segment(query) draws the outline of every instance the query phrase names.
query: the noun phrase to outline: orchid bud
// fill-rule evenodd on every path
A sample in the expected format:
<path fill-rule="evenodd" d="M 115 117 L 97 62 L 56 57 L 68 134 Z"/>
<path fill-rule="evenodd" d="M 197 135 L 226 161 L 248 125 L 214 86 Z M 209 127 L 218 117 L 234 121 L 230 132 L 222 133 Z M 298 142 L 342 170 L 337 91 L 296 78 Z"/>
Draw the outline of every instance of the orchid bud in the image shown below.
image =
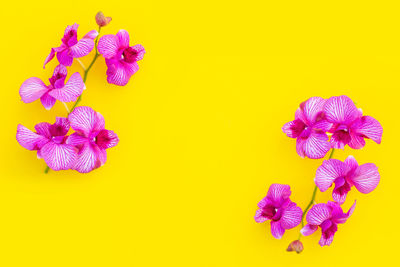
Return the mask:
<path fill-rule="evenodd" d="M 110 17 L 105 17 L 105 15 L 100 11 L 96 14 L 95 19 L 97 24 L 101 27 L 103 27 L 107 25 L 111 22 L 112 18 Z"/>
<path fill-rule="evenodd" d="M 298 240 L 296 240 L 289 244 L 289 245 L 287 249 L 288 252 L 292 251 L 296 251 L 296 253 L 300 254 L 303 250 L 303 244 Z"/>

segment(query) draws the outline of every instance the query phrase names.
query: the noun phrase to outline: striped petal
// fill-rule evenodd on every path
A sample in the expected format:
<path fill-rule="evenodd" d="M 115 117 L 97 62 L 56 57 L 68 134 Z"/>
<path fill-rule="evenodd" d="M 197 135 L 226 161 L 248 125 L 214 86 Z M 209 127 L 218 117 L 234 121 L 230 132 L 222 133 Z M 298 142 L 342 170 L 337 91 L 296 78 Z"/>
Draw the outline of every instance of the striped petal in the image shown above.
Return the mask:
<path fill-rule="evenodd" d="M 20 88 L 19 93 L 21 97 L 21 100 L 25 103 L 30 103 L 38 99 L 44 95 L 48 90 L 47 86 L 45 85 L 43 81 L 38 78 L 34 77 L 32 77 L 23 82 L 23 83 Z"/>
<path fill-rule="evenodd" d="M 366 194 L 371 192 L 376 188 L 380 181 L 380 175 L 378 171 L 378 167 L 375 164 L 371 163 L 365 163 L 367 164 L 360 165 L 355 172 L 353 177 L 351 177 L 351 181 L 357 189 L 359 191 L 362 193 Z"/>
<path fill-rule="evenodd" d="M 140 44 L 138 44 L 132 47 L 137 53 L 136 61 L 142 60 L 144 56 L 145 52 L 145 51 L 144 47 Z"/>
<path fill-rule="evenodd" d="M 277 184 L 272 184 L 269 188 L 267 195 L 267 198 L 275 203 L 281 203 L 285 200 L 289 198 L 291 194 L 290 186 L 289 185 Z"/>
<path fill-rule="evenodd" d="M 325 114 L 328 121 L 335 123 L 341 124 L 345 124 L 350 123 L 361 116 L 360 112 L 349 97 L 344 95 L 342 96 L 332 97 L 327 100 L 324 107 Z"/>
<path fill-rule="evenodd" d="M 377 120 L 372 117 L 368 116 L 363 116 L 363 117 L 355 122 L 352 126 L 352 130 L 358 134 L 364 137 L 366 137 L 370 139 L 379 144 L 381 143 L 382 133 L 383 133 L 383 129 L 381 125 Z"/>
<path fill-rule="evenodd" d="M 283 210 L 282 216 L 280 220 L 281 222 L 281 226 L 285 229 L 290 229 L 295 227 L 300 224 L 303 213 L 302 209 L 295 204 L 297 203 L 292 202 L 288 205 L 289 206 Z"/>
<path fill-rule="evenodd" d="M 101 166 L 105 163 L 106 157 L 104 154 L 106 153 L 105 150 L 100 149 L 97 145 L 92 145 L 88 142 L 87 142 L 83 144 L 78 153 L 78 157 L 74 164 L 73 169 L 76 170 L 81 173 L 87 173 Z"/>
<path fill-rule="evenodd" d="M 78 58 L 83 57 L 87 55 L 92 51 L 94 47 L 94 43 L 93 39 L 89 38 L 83 38 L 77 42 L 74 46 L 70 47 L 70 55 L 74 58 Z"/>
<path fill-rule="evenodd" d="M 309 158 L 314 159 L 316 159 L 323 158 L 326 154 L 331 148 L 331 144 L 329 143 L 329 139 L 326 133 L 321 132 L 313 131 L 310 135 L 305 141 L 303 145 L 304 154 Z"/>
<path fill-rule="evenodd" d="M 118 40 L 120 47 L 126 48 L 129 47 L 130 37 L 129 38 L 129 33 L 125 30 L 119 30 L 116 36 Z"/>
<path fill-rule="evenodd" d="M 316 120 L 323 110 L 324 105 L 326 101 L 326 100 L 320 97 L 311 97 L 306 101 L 300 104 L 300 108 L 302 111 L 304 117 L 308 125 L 312 125 Z"/>
<path fill-rule="evenodd" d="M 118 144 L 119 140 L 118 136 L 112 131 L 110 130 L 101 130 L 97 136 L 96 137 L 96 143 L 100 148 L 107 149 L 115 146 Z"/>
<path fill-rule="evenodd" d="M 117 52 L 118 52 L 119 46 L 118 39 L 113 35 L 103 35 L 99 40 L 98 45 L 98 49 L 99 53 L 103 55 L 104 58 L 108 59 L 116 56 Z"/>
<path fill-rule="evenodd" d="M 42 104 L 46 110 L 50 110 L 54 105 L 56 101 L 56 99 L 50 95 L 48 94 L 50 93 L 45 93 L 40 99 Z"/>
<path fill-rule="evenodd" d="M 44 146 L 48 141 L 49 143 L 49 139 L 44 136 L 38 134 L 33 132 L 22 125 L 19 124 L 17 127 L 17 131 L 16 138 L 19 144 L 23 147 L 29 150 L 38 150 Z"/>
<path fill-rule="evenodd" d="M 271 233 L 275 239 L 281 239 L 283 235 L 285 232 L 285 230 L 281 225 L 279 221 L 271 221 Z"/>
<path fill-rule="evenodd" d="M 43 146 L 40 152 L 42 157 L 50 168 L 56 171 L 61 170 L 66 170 L 71 168 L 77 157 L 77 149 L 73 146 L 65 144 L 58 144 L 54 142 L 50 142 Z"/>
<path fill-rule="evenodd" d="M 68 118 L 70 122 L 71 128 L 77 131 L 83 133 L 87 137 L 93 131 L 99 131 L 103 129 L 105 124 L 103 116 L 99 113 L 94 111 L 92 108 L 84 106 L 78 106 L 69 114 Z"/>
<path fill-rule="evenodd" d="M 326 204 L 322 203 L 321 204 L 317 204 L 312 207 L 308 212 L 306 216 L 306 221 L 310 224 L 315 225 L 319 225 L 327 219 L 329 219 L 331 216 L 331 209 Z"/>

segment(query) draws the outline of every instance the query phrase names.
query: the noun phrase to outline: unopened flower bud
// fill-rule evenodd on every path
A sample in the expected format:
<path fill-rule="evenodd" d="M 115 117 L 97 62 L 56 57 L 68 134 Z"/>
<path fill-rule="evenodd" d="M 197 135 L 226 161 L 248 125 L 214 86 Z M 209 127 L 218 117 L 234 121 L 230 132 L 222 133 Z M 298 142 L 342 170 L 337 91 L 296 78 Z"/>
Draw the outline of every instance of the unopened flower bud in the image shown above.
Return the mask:
<path fill-rule="evenodd" d="M 303 250 L 303 244 L 298 240 L 296 240 L 289 244 L 289 245 L 287 249 L 287 251 L 296 251 L 296 253 L 300 254 Z"/>
<path fill-rule="evenodd" d="M 97 24 L 101 27 L 103 27 L 107 25 L 111 22 L 112 18 L 110 17 L 105 17 L 105 15 L 100 11 L 96 14 L 95 19 Z"/>

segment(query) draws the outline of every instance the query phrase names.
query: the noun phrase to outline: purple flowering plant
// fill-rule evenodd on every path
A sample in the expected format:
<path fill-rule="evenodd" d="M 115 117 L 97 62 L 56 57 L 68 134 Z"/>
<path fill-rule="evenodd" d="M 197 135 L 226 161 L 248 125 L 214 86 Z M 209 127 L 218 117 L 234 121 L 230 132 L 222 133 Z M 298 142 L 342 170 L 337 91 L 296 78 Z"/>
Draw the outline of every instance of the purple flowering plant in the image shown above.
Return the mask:
<path fill-rule="evenodd" d="M 145 50 L 141 45 L 129 46 L 130 39 L 127 31 L 121 30 L 115 35 L 105 35 L 100 37 L 100 30 L 111 22 L 111 17 L 106 17 L 101 11 L 94 16 L 99 29 L 90 31 L 80 39 L 78 39 L 78 24 L 67 26 L 62 37 L 60 46 L 51 48 L 50 53 L 45 59 L 43 68 L 56 57 L 58 63 L 48 84 L 36 77 L 32 77 L 24 81 L 21 86 L 19 92 L 21 99 L 24 103 L 31 103 L 39 99 L 46 110 L 52 109 L 57 100 L 63 103 L 68 113 L 66 117 L 56 117 L 55 123 L 42 122 L 35 125 L 35 131 L 30 130 L 22 125 L 18 125 L 16 139 L 21 146 L 29 150 L 36 151 L 39 159 L 44 159 L 46 165 L 45 174 L 51 169 L 56 171 L 72 169 L 82 173 L 87 173 L 102 166 L 107 160 L 107 149 L 116 146 L 119 141 L 117 134 L 105 128 L 105 120 L 101 114 L 86 106 L 78 106 L 83 92 L 86 88 L 85 83 L 89 72 L 98 58 L 104 56 L 107 67 L 107 82 L 114 85 L 123 86 L 128 83 L 132 75 L 138 71 L 139 67 L 137 62 L 144 58 Z M 83 79 L 79 72 L 73 73 L 67 80 L 68 72 L 67 67 L 71 66 L 75 60 L 83 67 Z M 88 55 L 93 49 L 95 52 L 94 57 L 87 68 L 79 59 Z M 68 107 L 67 102 L 73 102 L 72 107 Z M 68 134 L 72 128 L 74 133 Z"/>
<path fill-rule="evenodd" d="M 301 224 L 301 229 L 298 239 L 289 244 L 287 251 L 295 251 L 299 254 L 304 248 L 300 240 L 302 236 L 309 236 L 321 228 L 320 246 L 328 246 L 332 243 L 339 224 L 344 224 L 354 211 L 356 202 L 351 207 L 348 211 L 344 212 L 341 206 L 345 202 L 347 194 L 353 187 L 363 194 L 369 194 L 379 185 L 380 177 L 377 166 L 371 162 L 359 165 L 354 157 L 350 156 L 344 161 L 332 158 L 335 149 L 343 149 L 347 145 L 353 149 L 362 149 L 366 143 L 365 139 L 370 139 L 380 145 L 383 131 L 381 124 L 374 118 L 370 116 L 364 116 L 361 110 L 357 108 L 352 100 L 347 96 L 342 95 L 324 99 L 320 97 L 312 97 L 302 103 L 296 111 L 294 120 L 283 125 L 282 130 L 288 137 L 296 139 L 296 150 L 299 156 L 314 159 L 324 158 L 330 150 L 330 156 L 317 169 L 314 180 L 315 186 L 311 199 L 304 211 L 294 202 L 289 198 L 291 194 L 289 185 L 271 184 L 266 197 L 260 201 L 254 219 L 258 223 L 270 220 L 272 236 L 278 239 L 282 237 L 285 231 Z M 332 200 L 325 203 L 314 203 L 317 191 L 325 192 L 333 185 Z M 308 224 L 304 226 L 304 218 Z"/>

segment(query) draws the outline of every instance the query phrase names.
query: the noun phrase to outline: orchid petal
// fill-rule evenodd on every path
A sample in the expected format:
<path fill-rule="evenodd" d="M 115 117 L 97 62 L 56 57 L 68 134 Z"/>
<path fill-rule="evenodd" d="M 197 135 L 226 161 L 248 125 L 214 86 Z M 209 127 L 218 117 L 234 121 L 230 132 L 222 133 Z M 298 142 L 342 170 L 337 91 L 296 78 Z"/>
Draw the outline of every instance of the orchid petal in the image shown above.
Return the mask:
<path fill-rule="evenodd" d="M 83 144 L 78 153 L 78 157 L 73 166 L 72 169 L 76 170 L 81 173 L 87 173 L 99 167 L 105 163 L 101 161 L 103 157 L 101 157 L 100 153 L 103 153 L 98 146 L 91 145 L 89 142 L 87 142 Z"/>
<path fill-rule="evenodd" d="M 289 185 L 277 184 L 272 184 L 269 188 L 267 195 L 267 198 L 275 203 L 280 203 L 289 198 L 291 194 L 290 186 Z"/>
<path fill-rule="evenodd" d="M 317 225 L 306 224 L 300 231 L 303 236 L 308 236 L 312 234 L 316 231 L 317 231 L 318 227 Z"/>
<path fill-rule="evenodd" d="M 21 97 L 21 100 L 25 103 L 30 103 L 38 99 L 44 95 L 48 90 L 47 86 L 45 85 L 43 81 L 38 78 L 34 77 L 32 77 L 23 82 L 23 83 L 20 88 L 19 93 Z"/>
<path fill-rule="evenodd" d="M 50 142 L 42 147 L 41 151 L 41 155 L 45 161 L 48 166 L 52 169 L 57 171 L 60 170 L 65 170 L 70 169 L 72 165 L 75 161 L 77 157 L 77 149 L 71 145 L 63 144 L 58 144 L 54 142 Z"/>
<path fill-rule="evenodd" d="M 378 169 L 376 165 L 372 163 L 365 163 L 367 164 L 360 165 L 355 172 L 353 177 L 351 177 L 351 181 L 357 189 L 359 191 L 362 193 L 366 194 L 371 192 L 376 188 L 380 181 L 380 175 L 378 171 Z"/>
<path fill-rule="evenodd" d="M 87 39 L 91 39 L 93 40 L 99 35 L 98 31 L 94 30 L 92 30 L 88 32 L 83 38 Z"/>
<path fill-rule="evenodd" d="M 368 138 L 379 144 L 381 143 L 382 133 L 383 133 L 383 129 L 381 125 L 377 120 L 372 117 L 368 116 L 364 116 L 360 118 L 362 119 L 356 121 L 352 126 L 352 130 L 358 134 Z"/>
<path fill-rule="evenodd" d="M 43 67 L 44 69 L 47 64 L 48 63 L 53 59 L 56 53 L 55 49 L 53 48 L 51 48 L 51 51 L 48 56 L 47 56 L 43 65 Z"/>
<path fill-rule="evenodd" d="M 281 239 L 283 235 L 285 232 L 285 230 L 281 225 L 279 221 L 271 221 L 271 233 L 275 239 Z"/>
<path fill-rule="evenodd" d="M 350 123 L 361 116 L 360 111 L 356 107 L 351 99 L 347 96 L 343 96 L 333 97 L 329 98 L 326 102 L 324 108 L 325 114 L 328 121 L 335 123 L 341 124 L 345 124 Z"/>
<path fill-rule="evenodd" d="M 119 30 L 116 36 L 118 40 L 120 47 L 126 48 L 129 47 L 130 37 L 129 38 L 129 33 L 125 30 Z"/>
<path fill-rule="evenodd" d="M 48 94 L 50 93 L 45 93 L 40 99 L 42 104 L 46 110 L 50 110 L 54 105 L 56 101 L 56 99 L 50 95 Z"/>
<path fill-rule="evenodd" d="M 92 39 L 88 38 L 83 38 L 77 42 L 75 45 L 70 47 L 70 56 L 72 56 L 74 58 L 78 58 L 83 57 L 87 55 L 93 50 L 94 46 L 94 42 Z"/>
<path fill-rule="evenodd" d="M 145 49 L 144 48 L 141 44 L 138 44 L 132 47 L 137 53 L 137 55 L 136 60 L 138 61 L 143 59 L 145 53 Z"/>
<path fill-rule="evenodd" d="M 320 97 L 311 97 L 306 101 L 300 104 L 300 108 L 306 121 L 306 124 L 311 125 L 315 122 L 316 122 L 317 117 L 320 116 L 324 106 L 326 100 Z"/>
<path fill-rule="evenodd" d="M 268 220 L 269 219 L 265 216 L 263 216 L 263 211 L 262 209 L 258 209 L 256 212 L 256 213 L 254 217 L 255 221 L 258 223 L 262 223 Z"/>
<path fill-rule="evenodd" d="M 331 148 L 331 144 L 328 141 L 329 139 L 326 133 L 318 132 L 315 131 L 311 133 L 311 134 L 305 141 L 303 146 L 304 152 L 307 157 L 312 159 L 316 159 L 323 158 L 326 154 Z"/>
<path fill-rule="evenodd" d="M 17 127 L 17 131 L 16 138 L 19 144 L 25 148 L 29 150 L 38 150 L 44 146 L 48 141 L 49 143 L 49 139 L 44 136 L 38 134 L 33 132 L 22 125 L 19 124 Z"/>
<path fill-rule="evenodd" d="M 104 58 L 108 59 L 113 57 L 117 54 L 119 47 L 118 39 L 113 35 L 105 35 L 100 38 L 98 43 L 98 47 L 97 47 L 100 54 L 102 54 Z"/>
<path fill-rule="evenodd" d="M 323 203 L 319 204 L 317 204 L 312 207 L 308 212 L 306 216 L 306 219 L 309 224 L 315 225 L 319 225 L 327 219 L 329 219 L 331 216 L 331 211 L 327 205 Z"/>
<path fill-rule="evenodd" d="M 289 206 L 283 210 L 282 216 L 280 220 L 281 222 L 281 226 L 285 229 L 290 229 L 295 227 L 300 224 L 302 218 L 303 212 L 301 208 L 296 205 L 296 203 L 292 202 L 288 205 Z"/>
<path fill-rule="evenodd" d="M 74 109 L 69 115 L 68 118 L 70 122 L 72 129 L 79 132 L 83 133 L 87 137 L 93 131 L 99 131 L 103 129 L 105 124 L 103 116 L 99 113 L 94 111 L 91 107 L 79 106 Z"/>
<path fill-rule="evenodd" d="M 65 66 L 71 66 L 73 62 L 73 57 L 71 57 L 69 53 L 69 49 L 65 49 L 64 51 L 57 53 L 57 58 L 60 64 L 64 65 Z"/>
<path fill-rule="evenodd" d="M 301 133 L 304 129 L 306 125 L 301 121 L 302 120 L 297 119 L 295 120 L 294 120 L 285 124 L 282 128 L 282 130 L 288 137 L 295 138 L 299 137 Z"/>

